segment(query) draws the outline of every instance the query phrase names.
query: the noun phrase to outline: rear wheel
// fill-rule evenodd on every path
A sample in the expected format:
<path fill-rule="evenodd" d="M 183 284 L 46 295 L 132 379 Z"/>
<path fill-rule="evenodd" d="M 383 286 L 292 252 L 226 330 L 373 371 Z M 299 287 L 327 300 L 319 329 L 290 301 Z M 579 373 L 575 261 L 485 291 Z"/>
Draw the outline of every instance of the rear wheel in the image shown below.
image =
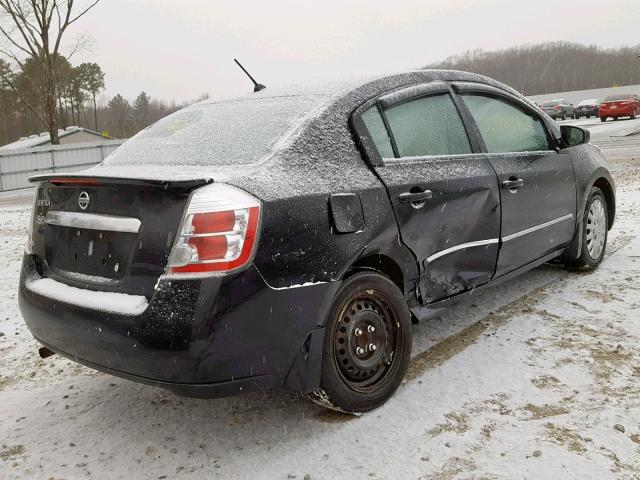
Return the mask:
<path fill-rule="evenodd" d="M 561 117 L 562 120 L 566 120 L 567 116 L 566 112 L 563 112 L 562 116 Z"/>
<path fill-rule="evenodd" d="M 309 395 L 312 400 L 326 407 L 351 413 L 366 412 L 383 404 L 398 388 L 406 372 L 410 357 L 412 335 L 410 313 L 402 292 L 389 278 L 374 272 L 361 272 L 347 278 L 335 298 L 325 329 L 320 388 Z"/>
<path fill-rule="evenodd" d="M 601 189 L 593 186 L 586 204 L 583 219 L 583 229 L 581 255 L 577 260 L 567 265 L 571 270 L 593 270 L 600 264 L 604 256 L 608 235 L 608 218 L 607 201 Z"/>
<path fill-rule="evenodd" d="M 631 114 L 630 119 L 632 119 L 632 120 L 636 118 L 637 112 L 634 108 L 632 115 Z"/>

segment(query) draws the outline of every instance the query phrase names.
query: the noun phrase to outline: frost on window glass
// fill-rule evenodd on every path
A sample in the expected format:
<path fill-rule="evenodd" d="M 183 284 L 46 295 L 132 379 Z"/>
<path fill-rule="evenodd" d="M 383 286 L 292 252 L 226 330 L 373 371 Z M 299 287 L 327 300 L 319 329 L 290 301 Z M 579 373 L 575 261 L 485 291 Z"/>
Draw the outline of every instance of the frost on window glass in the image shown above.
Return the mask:
<path fill-rule="evenodd" d="M 495 98 L 473 94 L 468 94 L 463 97 L 477 124 L 489 153 L 499 153 L 549 150 L 549 142 L 543 125 L 540 119 L 504 101 Z"/>
<path fill-rule="evenodd" d="M 320 95 L 294 95 L 290 96 L 267 97 L 217 102 L 205 102 L 191 106 L 165 118 L 146 129 L 124 144 L 103 163 L 108 166 L 125 165 L 193 166 L 227 166 L 254 163 L 267 157 L 277 145 L 278 141 L 299 124 L 303 118 L 325 102 L 326 98 Z"/>
<path fill-rule="evenodd" d="M 469 141 L 458 113 L 449 94 L 425 97 L 403 103 L 387 110 L 386 115 L 401 157 L 435 155 L 467 154 L 471 152 Z"/>
<path fill-rule="evenodd" d="M 374 106 L 366 110 L 362 115 L 362 119 L 366 126 L 376 146 L 381 157 L 386 158 L 393 158 L 394 156 L 389 136 L 381 116 L 376 106 Z"/>

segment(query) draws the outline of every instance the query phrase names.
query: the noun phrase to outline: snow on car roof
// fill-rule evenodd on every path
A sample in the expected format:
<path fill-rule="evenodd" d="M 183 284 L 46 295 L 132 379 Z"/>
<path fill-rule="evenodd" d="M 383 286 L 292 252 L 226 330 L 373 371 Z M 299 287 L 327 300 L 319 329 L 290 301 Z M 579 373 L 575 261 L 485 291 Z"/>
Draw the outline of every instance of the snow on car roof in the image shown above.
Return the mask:
<path fill-rule="evenodd" d="M 480 82 L 504 89 L 530 103 L 516 91 L 496 81 L 476 74 L 447 70 L 416 70 L 400 73 L 318 83 L 268 88 L 259 92 L 232 98 L 208 99 L 177 112 L 141 132 L 124 144 L 99 165 L 80 174 L 106 177 L 132 177 L 144 179 L 168 181 L 199 178 L 223 181 L 241 177 L 251 170 L 251 181 L 259 174 L 272 176 L 276 167 L 288 172 L 293 168 L 318 168 L 318 165 L 338 165 L 344 169 L 356 163 L 364 165 L 352 137 L 348 122 L 349 116 L 359 105 L 380 94 L 430 81 L 453 81 Z"/>
<path fill-rule="evenodd" d="M 341 92 L 348 91 L 361 83 L 361 81 L 334 81 L 321 84 L 297 85 L 267 89 L 243 96 L 218 99 L 208 99 L 190 106 L 162 119 L 139 133 L 123 145 L 104 162 L 105 166 L 155 165 L 160 166 L 209 166 L 218 167 L 247 165 L 263 160 L 273 152 L 287 145 L 282 141 L 287 138 L 307 119 L 313 116 Z"/>

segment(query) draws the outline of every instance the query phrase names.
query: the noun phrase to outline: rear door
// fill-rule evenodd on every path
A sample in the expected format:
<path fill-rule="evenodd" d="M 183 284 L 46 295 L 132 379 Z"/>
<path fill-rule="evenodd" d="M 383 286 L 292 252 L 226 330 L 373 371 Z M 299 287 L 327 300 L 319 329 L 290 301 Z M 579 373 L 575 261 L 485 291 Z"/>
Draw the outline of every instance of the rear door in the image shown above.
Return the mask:
<path fill-rule="evenodd" d="M 382 159 L 374 168 L 386 186 L 399 226 L 402 240 L 414 253 L 420 267 L 419 297 L 422 303 L 429 303 L 473 288 L 489 281 L 493 274 L 497 257 L 500 215 L 499 194 L 496 176 L 487 158 L 478 152 L 478 144 L 467 134 L 448 84 L 434 83 L 410 88 L 381 97 L 374 103 L 363 109 L 362 118 Z"/>
<path fill-rule="evenodd" d="M 473 84 L 457 84 L 457 89 L 477 128 L 487 153 L 486 157 L 497 174 L 500 190 L 502 215 L 501 230 L 501 243 L 496 272 L 496 277 L 507 273 L 536 260 L 570 243 L 575 232 L 576 192 L 573 166 L 570 155 L 555 150 L 555 143 L 542 120 L 533 108 L 500 90 Z"/>

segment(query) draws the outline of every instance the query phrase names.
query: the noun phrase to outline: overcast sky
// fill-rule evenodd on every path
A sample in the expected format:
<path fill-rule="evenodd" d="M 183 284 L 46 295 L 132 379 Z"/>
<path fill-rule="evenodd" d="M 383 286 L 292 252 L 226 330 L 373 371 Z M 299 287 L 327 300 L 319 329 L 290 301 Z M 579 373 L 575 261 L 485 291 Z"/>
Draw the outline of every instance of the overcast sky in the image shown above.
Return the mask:
<path fill-rule="evenodd" d="M 97 61 L 105 71 L 108 97 L 120 93 L 131 100 L 143 89 L 152 96 L 172 100 L 187 100 L 206 92 L 214 96 L 247 91 L 251 85 L 231 60 L 237 56 L 260 82 L 269 85 L 360 74 L 389 72 L 420 67 L 469 49 L 498 49 L 520 44 L 557 40 L 566 40 L 609 47 L 640 44 L 640 0 L 361 0 L 218 1 L 214 0 L 103 0 L 100 4 L 78 23 L 71 35 L 88 32 L 96 43 L 92 50 L 74 58 L 72 62 Z"/>

